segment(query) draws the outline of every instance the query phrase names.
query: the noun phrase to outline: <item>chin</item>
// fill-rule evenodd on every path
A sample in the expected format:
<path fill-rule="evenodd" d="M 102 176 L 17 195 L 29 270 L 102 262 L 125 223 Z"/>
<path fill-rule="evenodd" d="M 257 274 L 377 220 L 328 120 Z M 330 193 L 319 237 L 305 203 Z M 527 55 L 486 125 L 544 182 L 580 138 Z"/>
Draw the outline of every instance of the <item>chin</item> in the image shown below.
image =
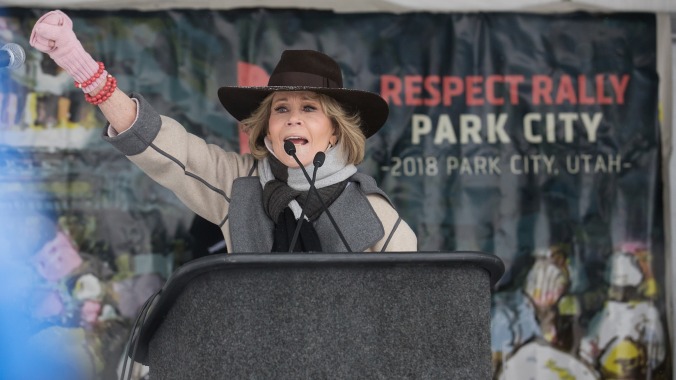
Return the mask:
<path fill-rule="evenodd" d="M 313 162 L 313 158 L 315 157 L 299 157 L 300 160 L 304 167 L 306 167 L 312 164 Z M 294 160 L 294 167 L 298 167 L 297 163 Z"/>

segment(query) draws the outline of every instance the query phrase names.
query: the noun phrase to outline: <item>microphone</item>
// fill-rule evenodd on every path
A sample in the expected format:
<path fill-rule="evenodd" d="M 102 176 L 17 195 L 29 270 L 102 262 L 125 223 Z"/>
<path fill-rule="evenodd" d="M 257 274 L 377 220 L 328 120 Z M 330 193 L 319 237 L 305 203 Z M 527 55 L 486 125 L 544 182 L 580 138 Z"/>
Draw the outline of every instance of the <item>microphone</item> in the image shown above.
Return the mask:
<path fill-rule="evenodd" d="M 284 143 L 284 149 L 287 154 L 295 158 L 296 151 L 295 144 L 294 144 L 290 141 L 286 140 Z M 301 166 L 303 165 L 301 164 L 300 164 Z"/>
<path fill-rule="evenodd" d="M 326 156 L 324 152 L 319 151 L 315 156 L 313 161 L 313 165 L 316 167 L 320 167 L 323 165 Z"/>
<path fill-rule="evenodd" d="M 307 205 L 311 195 L 312 189 L 314 189 L 314 185 L 316 180 L 316 175 L 319 167 L 323 165 L 325 158 L 325 154 L 320 151 L 315 156 L 313 160 L 314 168 L 311 182 L 310 183 L 310 188 L 307 195 L 305 199 L 305 203 L 307 207 Z M 305 207 L 303 207 L 302 212 L 299 219 L 294 232 L 289 249 L 289 253 L 292 253 L 296 243 L 303 221 L 305 214 Z M 295 145 L 293 148 L 288 150 L 287 153 L 292 150 L 295 155 Z M 286 147 L 286 143 L 293 145 L 291 142 L 285 142 L 285 149 Z"/>
<path fill-rule="evenodd" d="M 19 45 L 14 43 L 8 43 L 0 48 L 0 69 L 5 68 L 11 69 L 15 69 L 21 67 L 25 60 L 25 52 L 23 48 Z"/>
<path fill-rule="evenodd" d="M 296 152 L 295 145 L 289 141 L 285 141 L 284 146 L 285 151 L 288 155 L 292 156 L 297 163 L 301 169 L 305 177 L 310 184 L 310 188 L 309 192 L 313 191 L 319 200 L 322 206 L 322 211 L 326 212 L 327 215 L 334 228 L 338 234 L 341 240 L 345 246 L 348 252 L 352 252 L 350 247 L 342 232 L 333 218 L 329 210 L 326 206 L 324 202 L 319 193 L 314 185 L 314 181 L 310 177 L 303 165 L 297 157 Z M 323 161 L 325 156 L 322 151 L 321 163 L 323 166 Z M 318 156 L 315 156 L 313 163 L 316 165 Z"/>

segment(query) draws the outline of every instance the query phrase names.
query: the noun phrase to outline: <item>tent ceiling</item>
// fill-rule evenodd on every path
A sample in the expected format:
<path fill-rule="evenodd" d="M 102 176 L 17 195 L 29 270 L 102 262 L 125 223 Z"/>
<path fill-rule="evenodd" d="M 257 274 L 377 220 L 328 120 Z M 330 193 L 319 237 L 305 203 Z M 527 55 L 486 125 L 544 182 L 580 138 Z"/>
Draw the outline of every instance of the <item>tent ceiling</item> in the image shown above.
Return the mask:
<path fill-rule="evenodd" d="M 676 12 L 676 1 L 672 0 L 476 0 L 472 1 L 462 0 L 127 0 L 126 0 L 0 0 L 3 6 L 53 9 L 57 8 L 70 9 L 82 8 L 97 9 L 126 9 L 149 10 L 188 8 L 199 9 L 224 9 L 262 7 L 315 9 L 333 10 L 337 12 L 401 12 L 422 11 L 439 12 L 462 11 L 566 11 L 578 9 L 585 9 L 605 11 L 636 11 L 659 12 Z"/>

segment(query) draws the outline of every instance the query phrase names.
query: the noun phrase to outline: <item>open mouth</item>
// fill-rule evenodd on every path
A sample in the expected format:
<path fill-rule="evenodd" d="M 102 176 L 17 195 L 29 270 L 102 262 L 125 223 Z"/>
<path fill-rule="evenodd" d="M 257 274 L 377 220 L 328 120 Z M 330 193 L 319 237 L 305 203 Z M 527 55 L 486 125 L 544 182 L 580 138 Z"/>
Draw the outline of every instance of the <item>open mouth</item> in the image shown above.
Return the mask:
<path fill-rule="evenodd" d="M 293 143 L 295 145 L 304 145 L 308 143 L 308 140 L 304 138 L 298 137 L 290 137 L 288 138 L 287 138 L 283 141 L 289 141 Z"/>

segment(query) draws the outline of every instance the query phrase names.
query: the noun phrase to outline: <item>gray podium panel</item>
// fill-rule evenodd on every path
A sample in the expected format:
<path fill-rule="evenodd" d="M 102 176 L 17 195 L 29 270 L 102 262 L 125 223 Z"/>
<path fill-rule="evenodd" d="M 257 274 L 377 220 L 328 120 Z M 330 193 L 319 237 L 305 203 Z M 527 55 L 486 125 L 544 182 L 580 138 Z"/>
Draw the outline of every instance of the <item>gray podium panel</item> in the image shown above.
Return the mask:
<path fill-rule="evenodd" d="M 491 255 L 464 252 L 460 253 L 335 254 L 219 255 L 197 260 L 179 269 L 166 284 L 140 331 L 136 360 L 149 365 L 151 379 L 402 379 L 487 379 L 491 378 L 490 315 L 491 289 L 504 270 L 501 260 Z"/>

